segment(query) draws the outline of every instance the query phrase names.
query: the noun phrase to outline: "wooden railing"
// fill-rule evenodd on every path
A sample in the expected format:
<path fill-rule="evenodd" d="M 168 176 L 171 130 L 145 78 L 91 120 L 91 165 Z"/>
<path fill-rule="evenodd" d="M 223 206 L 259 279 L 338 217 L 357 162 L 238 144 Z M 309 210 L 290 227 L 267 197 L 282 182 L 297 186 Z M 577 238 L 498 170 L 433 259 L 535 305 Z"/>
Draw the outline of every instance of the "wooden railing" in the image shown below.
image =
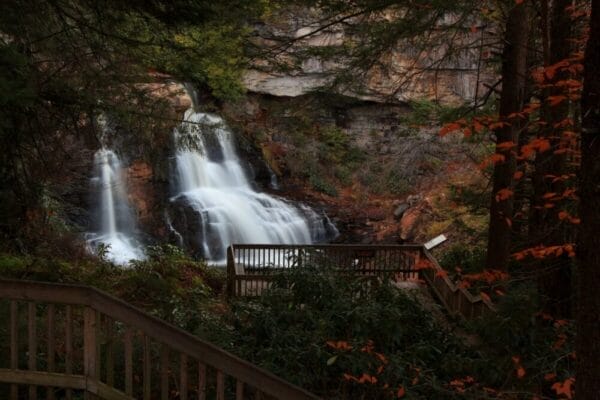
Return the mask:
<path fill-rule="evenodd" d="M 418 272 L 416 266 L 420 253 L 420 246 L 374 245 L 369 246 L 361 245 L 255 245 L 242 244 L 229 246 L 227 256 L 228 293 L 231 297 L 260 295 L 265 288 L 269 287 L 272 279 L 276 273 L 288 271 L 292 268 L 302 268 L 308 266 L 328 267 L 345 274 L 359 274 L 365 276 L 390 277 L 399 280 L 418 279 Z"/>
<path fill-rule="evenodd" d="M 0 391 L 5 383 L 10 400 L 45 398 L 52 400 L 58 398 L 98 398 L 114 400 L 129 399 L 227 399 L 318 399 L 314 395 L 279 378 L 207 342 L 203 341 L 116 298 L 91 287 L 22 281 L 0 280 L 0 317 L 0 324 L 7 323 L 0 330 L 0 349 Z"/>
<path fill-rule="evenodd" d="M 451 315 L 467 318 L 473 318 L 495 310 L 491 302 L 479 296 L 474 296 L 465 289 L 453 283 L 447 276 L 433 256 L 422 245 L 271 245 L 237 244 L 229 246 L 227 253 L 227 290 L 230 297 L 258 296 L 271 285 L 273 277 L 279 272 L 284 272 L 294 268 L 327 266 L 341 273 L 383 277 L 398 281 L 414 280 L 427 283 L 437 299 Z"/>
<path fill-rule="evenodd" d="M 477 295 L 473 295 L 465 288 L 451 281 L 448 276 L 447 272 L 443 270 L 435 258 L 424 248 L 422 248 L 422 264 L 420 270 L 420 275 L 422 280 L 427 283 L 437 299 L 444 307 L 450 315 L 462 317 L 468 319 L 479 317 L 484 315 L 489 312 L 496 312 L 494 305 L 489 300 Z"/>

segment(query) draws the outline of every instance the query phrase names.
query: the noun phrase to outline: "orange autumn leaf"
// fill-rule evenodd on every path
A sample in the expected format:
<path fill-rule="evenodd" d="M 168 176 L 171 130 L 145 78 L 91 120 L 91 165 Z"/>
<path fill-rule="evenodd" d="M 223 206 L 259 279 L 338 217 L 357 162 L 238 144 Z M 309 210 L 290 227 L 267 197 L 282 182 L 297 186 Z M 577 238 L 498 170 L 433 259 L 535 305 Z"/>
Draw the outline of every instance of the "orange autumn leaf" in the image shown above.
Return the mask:
<path fill-rule="evenodd" d="M 563 95 L 557 95 L 553 96 L 549 96 L 547 100 L 551 107 L 557 106 L 558 105 L 562 102 L 567 99 L 567 97 Z"/>
<path fill-rule="evenodd" d="M 479 294 L 481 298 L 489 302 L 491 302 L 491 299 L 489 295 L 488 295 L 484 292 L 480 292 Z"/>
<path fill-rule="evenodd" d="M 540 108 L 542 106 L 538 103 L 530 103 L 523 109 L 523 113 L 527 114 L 531 114 L 534 111 Z"/>
<path fill-rule="evenodd" d="M 557 376 L 556 373 L 548 373 L 544 375 L 544 380 L 549 381 L 553 381 L 555 380 Z"/>
<path fill-rule="evenodd" d="M 500 189 L 496 194 L 495 198 L 497 202 L 503 201 L 508 199 L 513 196 L 514 192 L 511 190 L 507 188 L 503 188 L 505 189 Z"/>
<path fill-rule="evenodd" d="M 521 366 L 520 365 L 517 369 L 517 376 L 520 380 L 521 379 L 526 375 L 525 369 Z"/>
<path fill-rule="evenodd" d="M 540 68 L 536 68 L 532 73 L 532 77 L 537 84 L 540 84 L 544 82 L 545 81 L 544 68 L 542 67 L 538 67 Z"/>
<path fill-rule="evenodd" d="M 564 68 L 569 66 L 569 62 L 566 60 L 562 60 L 557 63 L 552 65 L 545 68 L 545 74 L 548 79 L 551 80 L 553 79 L 556 73 L 559 69 L 564 69 Z"/>
<path fill-rule="evenodd" d="M 439 134 L 441 136 L 443 136 L 447 134 L 458 130 L 462 128 L 464 124 L 465 120 L 460 120 L 458 121 L 446 124 L 440 129 Z"/>
<path fill-rule="evenodd" d="M 570 216 L 571 215 L 567 212 L 563 210 L 558 213 L 558 216 L 559 220 L 563 220 L 569 218 Z"/>
<path fill-rule="evenodd" d="M 523 177 L 524 173 L 523 171 L 519 171 L 515 172 L 513 177 L 515 180 L 519 180 Z"/>
<path fill-rule="evenodd" d="M 562 382 L 563 383 L 557 382 L 555 383 L 550 387 L 556 392 L 557 396 L 564 395 L 567 399 L 571 400 L 573 398 L 573 394 L 572 387 L 575 381 L 575 378 L 569 378 Z"/>
<path fill-rule="evenodd" d="M 342 350 L 348 350 L 352 349 L 352 346 L 347 343 L 349 342 L 343 341 L 328 341 L 327 340 L 326 345 L 335 349 Z"/>
<path fill-rule="evenodd" d="M 404 388 L 402 387 L 404 386 L 400 386 L 397 391 L 396 396 L 397 398 L 401 398 L 405 396 L 406 393 Z"/>
<path fill-rule="evenodd" d="M 510 126 L 510 124 L 506 122 L 502 122 L 498 121 L 500 122 L 496 122 L 489 125 L 489 129 L 491 130 L 495 130 L 501 128 L 505 126 Z"/>
<path fill-rule="evenodd" d="M 516 145 L 514 142 L 510 141 L 506 141 L 506 142 L 497 143 L 496 145 L 496 149 L 498 150 L 507 151 L 517 146 Z"/>
<path fill-rule="evenodd" d="M 443 278 L 448 276 L 448 275 L 447 271 L 443 270 L 441 270 L 441 269 L 437 271 L 435 275 L 437 277 L 441 277 Z"/>

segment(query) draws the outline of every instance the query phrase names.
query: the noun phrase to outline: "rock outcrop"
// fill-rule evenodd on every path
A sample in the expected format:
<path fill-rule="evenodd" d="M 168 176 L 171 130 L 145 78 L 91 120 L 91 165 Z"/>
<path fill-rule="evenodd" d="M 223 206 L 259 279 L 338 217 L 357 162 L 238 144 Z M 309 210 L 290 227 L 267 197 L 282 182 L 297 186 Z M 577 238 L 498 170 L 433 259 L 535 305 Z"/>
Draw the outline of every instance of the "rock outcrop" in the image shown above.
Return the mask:
<path fill-rule="evenodd" d="M 491 56 L 472 45 L 480 40 L 481 34 L 476 30 L 454 35 L 451 44 L 446 40 L 441 29 L 437 29 L 434 34 L 441 37 L 431 40 L 437 45 L 420 48 L 407 42 L 399 41 L 367 71 L 355 72 L 356 79 L 351 85 L 337 86 L 337 93 L 363 100 L 386 103 L 391 102 L 405 102 L 427 98 L 449 104 L 457 104 L 473 100 L 477 92 L 483 93 L 485 84 L 494 83 L 493 71 L 480 71 L 481 59 Z M 255 45 L 269 50 L 269 60 L 258 58 L 244 76 L 244 83 L 249 91 L 281 97 L 295 97 L 307 94 L 331 83 L 335 74 L 349 66 L 348 60 L 336 59 L 313 55 L 321 49 L 327 50 L 333 47 L 348 44 L 352 47 L 357 45 L 357 39 L 348 33 L 357 20 L 350 18 L 342 24 L 332 25 L 324 29 L 318 23 L 324 16 L 316 9 L 289 9 L 279 11 L 269 22 L 256 27 Z M 452 16 L 445 16 L 439 25 L 450 25 L 455 22 Z"/>

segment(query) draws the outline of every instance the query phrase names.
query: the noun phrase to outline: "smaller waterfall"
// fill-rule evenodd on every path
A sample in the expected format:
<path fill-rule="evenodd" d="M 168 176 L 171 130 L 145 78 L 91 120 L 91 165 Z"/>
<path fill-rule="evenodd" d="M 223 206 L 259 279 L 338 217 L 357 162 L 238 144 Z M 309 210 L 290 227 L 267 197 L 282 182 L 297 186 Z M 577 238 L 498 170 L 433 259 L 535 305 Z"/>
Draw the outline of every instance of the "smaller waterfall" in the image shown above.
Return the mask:
<path fill-rule="evenodd" d="M 107 247 L 107 258 L 117 264 L 123 265 L 134 259 L 144 259 L 144 253 L 142 248 L 136 241 L 134 237 L 135 221 L 128 203 L 125 181 L 122 176 L 122 169 L 119 157 L 111 150 L 102 147 L 94 155 L 94 176 L 92 180 L 93 192 L 96 203 L 95 232 L 87 233 L 88 245 L 90 250 L 96 253 L 102 245 Z"/>

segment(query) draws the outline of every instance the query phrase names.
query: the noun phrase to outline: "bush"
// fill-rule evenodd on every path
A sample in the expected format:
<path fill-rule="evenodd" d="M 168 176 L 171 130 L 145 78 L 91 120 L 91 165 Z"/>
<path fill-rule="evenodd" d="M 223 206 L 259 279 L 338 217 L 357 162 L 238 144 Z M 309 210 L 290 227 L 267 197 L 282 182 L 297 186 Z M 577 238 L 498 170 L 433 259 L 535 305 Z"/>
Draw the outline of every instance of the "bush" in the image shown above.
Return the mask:
<path fill-rule="evenodd" d="M 387 281 L 345 277 L 327 269 L 303 268 L 278 277 L 272 289 L 257 301 L 236 303 L 232 308 L 231 323 L 236 334 L 231 350 L 284 378 L 327 398 L 361 398 L 370 399 L 389 398 L 401 387 L 411 386 L 412 398 L 452 398 L 438 382 L 448 382 L 456 376 L 466 374 L 472 363 L 469 352 L 454 336 L 439 326 L 411 295 L 398 290 Z"/>

